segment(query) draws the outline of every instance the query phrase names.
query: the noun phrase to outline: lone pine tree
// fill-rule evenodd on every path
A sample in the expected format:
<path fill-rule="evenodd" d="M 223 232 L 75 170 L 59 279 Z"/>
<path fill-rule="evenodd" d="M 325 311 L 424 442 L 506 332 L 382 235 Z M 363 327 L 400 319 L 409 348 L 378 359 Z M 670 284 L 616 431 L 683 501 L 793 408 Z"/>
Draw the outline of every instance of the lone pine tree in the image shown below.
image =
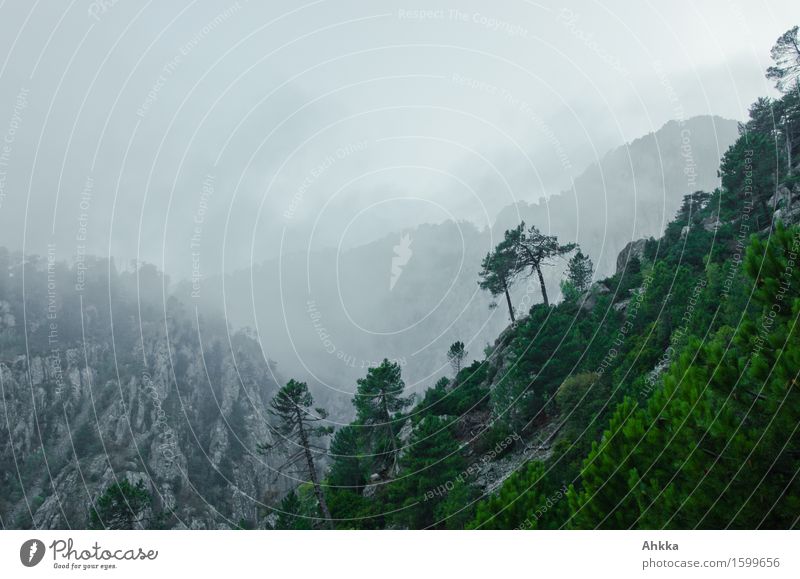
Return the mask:
<path fill-rule="evenodd" d="M 448 351 L 447 356 L 453 370 L 455 377 L 460 372 L 464 361 L 468 353 L 465 348 L 465 344 L 461 341 L 455 341 L 450 347 Z"/>
<path fill-rule="evenodd" d="M 315 445 L 315 441 L 330 435 L 333 427 L 316 424 L 327 419 L 327 411 L 322 408 L 313 408 L 313 398 L 306 383 L 291 379 L 271 400 L 268 412 L 275 418 L 275 423 L 270 425 L 270 429 L 277 439 L 272 443 L 259 444 L 259 451 L 267 452 L 279 447 L 288 449 L 288 457 L 282 468 L 298 467 L 307 472 L 324 519 L 328 528 L 333 528 L 332 518 L 322 488 L 314 460 L 313 451 L 321 452 L 325 449 Z"/>
<path fill-rule="evenodd" d="M 514 243 L 517 253 L 517 266 L 520 272 L 524 272 L 525 268 L 530 268 L 529 275 L 535 273 L 537 274 L 541 289 L 544 304 L 549 307 L 549 301 L 542 271 L 543 266 L 552 264 L 552 259 L 569 253 L 575 249 L 575 244 L 560 244 L 557 237 L 544 234 L 533 225 L 525 232 L 523 223 L 514 231 Z"/>
<path fill-rule="evenodd" d="M 511 322 L 515 322 L 515 314 L 509 291 L 519 273 L 517 266 L 517 257 L 516 250 L 509 236 L 510 232 L 507 230 L 505 239 L 498 244 L 494 250 L 486 255 L 481 264 L 482 269 L 479 274 L 479 288 L 489 291 L 493 297 L 501 295 L 505 296 Z"/>

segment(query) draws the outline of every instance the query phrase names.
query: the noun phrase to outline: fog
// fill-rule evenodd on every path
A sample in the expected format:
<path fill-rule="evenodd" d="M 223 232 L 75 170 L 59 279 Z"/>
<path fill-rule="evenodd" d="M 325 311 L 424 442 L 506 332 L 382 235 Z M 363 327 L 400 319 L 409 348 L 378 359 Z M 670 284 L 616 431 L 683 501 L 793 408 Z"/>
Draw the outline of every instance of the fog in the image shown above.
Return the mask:
<path fill-rule="evenodd" d="M 73 256 L 83 213 L 86 252 L 157 263 L 177 279 L 192 275 L 191 238 L 200 220 L 200 270 L 203 275 L 228 271 L 273 257 L 290 248 L 355 246 L 416 224 L 465 218 L 485 228 L 501 208 L 516 200 L 531 201 L 569 187 L 571 178 L 611 148 L 653 131 L 677 115 L 714 114 L 740 120 L 752 98 L 769 90 L 763 76 L 769 47 L 791 21 L 792 2 L 687 2 L 666 12 L 645 3 L 560 4 L 462 2 L 457 10 L 433 4 L 426 12 L 392 2 L 230 3 L 144 4 L 111 1 L 58 6 L 17 2 L 3 5 L 0 110 L 3 131 L 13 130 L 0 210 L 0 244 L 42 254 L 51 241 L 62 258 Z M 211 176 L 213 194 L 203 194 L 203 183 Z"/>
<path fill-rule="evenodd" d="M 799 16 L 794 2 L 679 2 L 666 11 L 653 3 L 483 3 L 405 5 L 394 2 L 142 3 L 100 0 L 59 6 L 14 1 L 1 7 L 0 40 L 5 58 L 0 69 L 0 129 L 5 135 L 0 196 L 0 245 L 30 253 L 54 252 L 59 259 L 76 260 L 88 253 L 111 257 L 120 268 L 135 260 L 154 263 L 191 297 L 225 312 L 231 299 L 252 313 L 229 316 L 232 324 L 286 325 L 277 312 L 258 324 L 259 295 L 245 291 L 226 296 L 218 274 L 235 274 L 247 281 L 249 268 L 267 263 L 307 264 L 305 274 L 282 277 L 280 266 L 265 274 L 285 292 L 301 298 L 310 293 L 312 255 L 325 255 L 333 276 L 352 275 L 347 285 L 354 291 L 364 271 L 338 269 L 339 254 L 376 242 L 388 250 L 380 263 L 360 263 L 389 273 L 401 235 L 423 224 L 464 223 L 478 248 L 464 272 L 475 272 L 475 259 L 497 241 L 492 227 L 501 210 L 573 189 L 575 178 L 612 150 L 673 122 L 707 114 L 741 121 L 748 103 L 772 90 L 763 76 L 770 46 Z M 486 296 L 463 303 L 474 327 L 485 328 Z M 439 295 L 426 295 L 426 276 L 403 294 L 438 303 Z M 707 153 L 716 160 L 731 136 L 715 140 L 712 126 Z M 331 278 L 319 282 L 332 299 L 341 291 Z M 402 328 L 415 320 L 396 310 L 391 316 Z M 372 294 L 366 285 L 363 294 L 338 297 L 361 303 Z M 476 293 L 473 279 L 459 281 L 467 297 Z M 303 364 L 279 360 L 293 370 L 314 372 Z M 608 247 L 604 259 L 611 264 L 619 247 Z M 490 325 L 494 333 L 506 323 L 501 317 Z M 347 315 L 340 323 L 364 329 Z M 605 227 L 602 213 L 591 226 Z"/>

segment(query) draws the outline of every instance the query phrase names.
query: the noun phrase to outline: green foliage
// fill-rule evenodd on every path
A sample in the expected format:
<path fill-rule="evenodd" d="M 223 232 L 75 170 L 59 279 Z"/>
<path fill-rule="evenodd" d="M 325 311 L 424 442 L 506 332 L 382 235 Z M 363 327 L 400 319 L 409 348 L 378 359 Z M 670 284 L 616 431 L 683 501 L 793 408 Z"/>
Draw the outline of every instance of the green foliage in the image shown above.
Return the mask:
<path fill-rule="evenodd" d="M 475 361 L 468 367 L 461 370 L 456 379 L 452 383 L 446 378 L 442 378 L 431 388 L 427 390 L 421 402 L 415 409 L 412 415 L 416 423 L 428 415 L 439 415 L 460 416 L 466 413 L 481 411 L 489 407 L 489 390 L 486 382 L 488 366 L 486 362 Z"/>
<path fill-rule="evenodd" d="M 258 450 L 267 453 L 278 448 L 287 449 L 288 460 L 284 464 L 284 468 L 298 468 L 308 475 L 322 516 L 332 528 L 332 521 L 313 456 L 323 449 L 317 445 L 318 441 L 332 433 L 334 427 L 317 424 L 327 418 L 327 411 L 322 408 L 313 408 L 313 398 L 306 384 L 292 379 L 278 391 L 270 402 L 269 412 L 275 420 L 269 426 L 276 439 L 272 442 L 259 444 Z"/>
<path fill-rule="evenodd" d="M 572 413 L 585 409 L 588 403 L 587 398 L 592 396 L 591 388 L 595 387 L 600 380 L 600 375 L 593 372 L 585 372 L 570 376 L 562 382 L 555 394 L 555 400 L 557 408 L 562 414 Z M 595 398 L 597 393 L 593 393 Z"/>
<path fill-rule="evenodd" d="M 405 385 L 401 377 L 401 365 L 384 360 L 379 366 L 368 369 L 366 377 L 357 381 L 358 386 L 353 402 L 356 412 L 356 421 L 362 428 L 363 435 L 367 442 L 366 446 L 372 454 L 375 470 L 381 470 L 392 466 L 397 457 L 397 432 L 402 425 L 396 414 L 411 405 L 413 401 L 410 397 L 403 397 Z"/>
<path fill-rule="evenodd" d="M 110 485 L 89 509 L 87 528 L 96 530 L 103 529 L 120 529 L 129 530 L 147 527 L 153 518 L 145 517 L 152 504 L 152 499 L 143 482 L 139 480 L 135 485 L 130 483 L 126 478 L 121 481 Z"/>
<path fill-rule="evenodd" d="M 800 339 L 789 322 L 800 316 L 800 301 L 790 289 L 800 287 L 800 274 L 793 260 L 800 250 L 800 229 L 786 230 L 779 226 L 770 241 L 754 239 L 748 250 L 745 269 L 756 278 L 753 298 L 758 316 L 743 319 L 738 332 L 723 326 L 705 344 L 692 337 L 664 378 L 663 385 L 643 408 L 628 399 L 617 409 L 601 443 L 594 446 L 583 467 L 581 492 L 574 495 L 572 525 L 579 528 L 685 527 L 784 528 L 793 525 L 800 489 L 794 475 L 800 467 L 800 442 L 796 427 L 800 420 L 800 397 L 794 385 L 800 362 Z"/>
<path fill-rule="evenodd" d="M 325 492 L 330 510 L 338 528 L 346 529 L 359 528 L 375 528 L 380 522 L 379 518 L 374 517 L 377 511 L 375 502 L 365 498 L 362 494 L 367 483 L 368 474 L 365 470 L 370 464 L 369 457 L 365 456 L 362 447 L 361 427 L 357 425 L 348 425 L 338 430 L 333 437 L 330 447 L 331 465 L 325 487 Z"/>
<path fill-rule="evenodd" d="M 564 300 L 568 302 L 577 302 L 582 296 L 583 294 L 570 280 L 566 279 L 560 281 L 560 287 L 562 295 Z"/>
<path fill-rule="evenodd" d="M 428 416 L 417 425 L 412 434 L 408 449 L 402 459 L 400 473 L 389 489 L 389 501 L 398 511 L 392 515 L 392 520 L 402 526 L 413 528 L 424 528 L 444 525 L 445 516 L 453 514 L 453 506 L 464 507 L 460 499 L 464 498 L 463 490 L 465 490 L 464 463 L 459 446 L 453 436 L 451 421 L 433 416 Z M 456 490 L 455 500 L 447 501 L 448 496 Z"/>
<path fill-rule="evenodd" d="M 547 479 L 545 464 L 537 461 L 533 461 L 514 473 L 505 481 L 498 494 L 479 504 L 475 518 L 470 527 L 478 529 L 520 529 L 525 530 L 534 529 L 557 528 L 557 522 L 564 519 L 568 506 L 566 485 L 554 484 Z"/>
<path fill-rule="evenodd" d="M 722 157 L 720 168 L 724 193 L 722 200 L 723 217 L 730 219 L 740 219 L 747 204 L 752 204 L 752 220 L 756 231 L 768 225 L 768 213 L 767 200 L 775 188 L 782 159 L 776 148 L 775 137 L 771 134 L 750 131 L 744 134 Z"/>
<path fill-rule="evenodd" d="M 457 341 L 451 345 L 448 351 L 447 356 L 449 362 L 453 370 L 454 375 L 458 375 L 462 367 L 464 361 L 468 353 L 465 348 L 464 342 Z"/>
<path fill-rule="evenodd" d="M 515 322 L 515 315 L 509 293 L 510 289 L 520 272 L 517 265 L 517 254 L 515 244 L 515 237 L 519 235 L 523 224 L 513 230 L 506 231 L 504 239 L 500 242 L 492 252 L 487 253 L 481 264 L 481 270 L 479 274 L 479 287 L 490 292 L 493 297 L 501 295 L 505 296 L 511 320 Z"/>
<path fill-rule="evenodd" d="M 553 309 L 540 305 L 532 308 L 529 316 L 519 328 L 505 352 L 506 359 L 510 363 L 506 371 L 496 378 L 491 394 L 492 409 L 496 420 L 507 424 L 511 431 L 518 431 L 529 426 L 534 420 L 543 420 L 555 411 L 549 400 L 564 379 L 578 363 L 588 341 L 589 322 L 585 319 L 575 320 L 574 312 L 564 307 Z"/>
<path fill-rule="evenodd" d="M 340 529 L 378 529 L 383 528 L 384 520 L 381 514 L 381 505 L 376 499 L 363 496 L 360 492 L 344 489 L 329 488 L 326 492 L 328 504 L 335 521 L 335 528 Z"/>
<path fill-rule="evenodd" d="M 592 280 L 593 274 L 593 265 L 589 256 L 583 254 L 579 249 L 576 254 L 569 260 L 568 265 L 566 282 L 577 292 L 582 293 L 588 290 Z"/>
<path fill-rule="evenodd" d="M 794 26 L 779 37 L 771 51 L 771 56 L 775 64 L 767 69 L 767 78 L 776 82 L 776 88 L 783 92 L 788 92 L 797 89 L 800 76 L 800 40 L 798 36 L 798 26 Z"/>
<path fill-rule="evenodd" d="M 342 527 L 533 528 L 792 528 L 800 511 L 800 401 L 797 388 L 800 342 L 794 323 L 800 316 L 800 228 L 786 229 L 773 218 L 772 200 L 781 200 L 799 180 L 793 172 L 800 143 L 800 93 L 789 91 L 778 99 L 758 99 L 738 140 L 725 154 L 720 167 L 721 189 L 688 193 L 661 240 L 647 239 L 641 258 L 630 258 L 625 269 L 594 287 L 590 306 L 580 302 L 591 281 L 591 261 L 579 251 L 571 258 L 562 288 L 564 301 L 550 308 L 540 268 L 575 249 L 522 224 L 506 232 L 503 240 L 483 261 L 479 285 L 496 296 L 505 295 L 513 321 L 509 289 L 522 275 L 538 274 L 545 304 L 536 305 L 486 353 L 487 359 L 461 368 L 463 344 L 454 344 L 447 358 L 458 361 L 452 380 L 442 379 L 426 392 L 420 404 L 405 416 L 400 369 L 385 362 L 358 383 L 355 430 L 342 432 L 329 475 L 331 501 L 340 512 L 359 521 Z M 472 512 L 475 465 L 464 458 L 484 455 L 496 442 L 525 435 L 526 441 L 553 447 L 546 462 L 528 462 Z M 797 28 L 784 35 L 772 54 L 777 66 L 769 78 L 785 81 L 792 72 Z M 408 446 L 402 453 L 397 446 L 397 427 L 407 419 L 414 426 Z M 367 456 L 401 456 L 397 471 Z M 365 494 L 366 477 L 382 464 L 380 480 Z M 513 453 L 516 448 L 506 444 L 501 452 Z"/>
<path fill-rule="evenodd" d="M 365 476 L 360 447 L 359 430 L 357 426 L 349 425 L 338 430 L 333 436 L 329 450 L 329 455 L 333 461 L 329 472 L 328 481 L 330 486 L 345 488 L 354 491 L 360 491 L 365 483 Z"/>

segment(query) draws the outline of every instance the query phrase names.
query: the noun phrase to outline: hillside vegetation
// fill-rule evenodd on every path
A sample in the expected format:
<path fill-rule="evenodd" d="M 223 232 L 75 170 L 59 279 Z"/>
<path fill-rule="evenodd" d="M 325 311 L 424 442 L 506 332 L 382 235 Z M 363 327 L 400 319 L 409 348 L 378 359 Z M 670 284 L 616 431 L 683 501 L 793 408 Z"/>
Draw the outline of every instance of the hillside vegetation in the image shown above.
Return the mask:
<path fill-rule="evenodd" d="M 573 274 L 562 284 L 564 299 L 556 304 L 538 304 L 522 313 L 480 360 L 464 364 L 451 379 L 441 379 L 414 404 L 402 398 L 401 368 L 388 361 L 368 371 L 354 398 L 358 419 L 335 433 L 329 450 L 333 461 L 323 485 L 337 528 L 793 528 L 800 512 L 800 404 L 797 381 L 800 370 L 800 344 L 796 324 L 800 311 L 800 229 L 795 225 L 800 214 L 797 147 L 800 134 L 800 96 L 796 76 L 781 98 L 756 101 L 735 143 L 725 154 L 720 166 L 721 188 L 689 192 L 661 238 L 632 243 L 622 252 L 617 273 L 586 288 Z M 508 284 L 540 272 L 539 259 L 575 250 L 522 225 L 506 232 L 505 239 L 485 258 L 481 284 L 505 307 Z M 289 521 L 316 517 L 314 501 L 300 501 L 282 506 L 295 508 Z M 395 405 L 364 408 L 364 399 L 388 397 Z M 526 244 L 545 253 L 531 255 Z"/>
<path fill-rule="evenodd" d="M 797 26 L 778 40 L 769 72 L 782 96 L 757 100 L 719 166 L 720 187 L 688 192 L 661 236 L 632 240 L 619 255 L 614 274 L 599 280 L 589 249 L 529 223 L 510 224 L 499 243 L 474 264 L 470 291 L 484 291 L 514 320 L 484 352 L 469 352 L 461 335 L 440 357 L 453 371 L 418 394 L 410 394 L 402 375 L 408 370 L 389 357 L 364 369 L 355 385 L 349 424 L 335 428 L 305 382 L 278 378 L 250 331 L 231 332 L 221 317 L 202 317 L 175 298 L 164 299 L 164 279 L 149 265 L 121 272 L 105 261 L 86 273 L 46 259 L 0 253 L 0 320 L 0 382 L 5 420 L 0 423 L 0 524 L 4 527 L 91 528 L 204 527 L 292 529 L 527 529 L 796 528 L 800 514 L 800 338 L 796 324 L 800 315 L 800 56 Z M 524 280 L 538 287 L 544 300 L 523 311 L 510 296 Z M 560 296 L 548 292 L 546 272 L 563 271 Z"/>

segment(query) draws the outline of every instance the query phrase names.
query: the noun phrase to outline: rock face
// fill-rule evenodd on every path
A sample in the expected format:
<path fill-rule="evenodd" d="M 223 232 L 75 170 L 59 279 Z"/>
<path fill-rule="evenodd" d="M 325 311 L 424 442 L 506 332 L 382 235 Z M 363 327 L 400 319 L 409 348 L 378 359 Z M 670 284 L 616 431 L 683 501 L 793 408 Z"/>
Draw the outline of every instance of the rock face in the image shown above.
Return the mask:
<path fill-rule="evenodd" d="M 579 302 L 581 305 L 581 309 L 588 311 L 592 311 L 596 306 L 598 302 L 598 298 L 602 295 L 608 294 L 611 290 L 602 282 L 595 282 L 591 287 L 581 298 Z"/>
<path fill-rule="evenodd" d="M 795 185 L 792 191 L 786 186 L 780 187 L 778 191 L 767 201 L 770 206 L 775 208 L 774 219 L 776 221 L 780 220 L 787 226 L 800 223 L 800 186 Z"/>
<path fill-rule="evenodd" d="M 48 348 L 47 341 L 38 340 L 43 309 L 34 297 L 21 298 L 17 288 L 0 285 L 0 340 L 0 393 L 2 400 L 0 431 L 0 517 L 2 528 L 85 528 L 90 505 L 109 485 L 119 480 L 144 481 L 157 509 L 167 514 L 166 526 L 177 528 L 223 528 L 237 526 L 241 521 L 256 522 L 258 505 L 281 488 L 265 458 L 255 453 L 257 443 L 269 440 L 265 409 L 278 386 L 256 340 L 242 333 L 227 335 L 224 324 L 196 319 L 179 304 L 169 303 L 160 314 L 141 303 L 143 316 L 123 315 L 131 305 L 124 296 L 116 302 L 113 338 L 105 334 L 102 308 L 88 305 L 98 294 L 87 295 L 75 308 L 67 294 L 56 296 L 59 306 L 51 318 L 59 331 L 57 344 Z M 75 320 L 82 321 L 86 336 L 81 342 L 72 338 Z M 28 304 L 28 328 L 21 327 L 19 311 L 23 298 Z M 26 273 L 31 287 L 36 287 L 37 271 Z M 57 282 L 71 272 L 58 272 Z"/>
<path fill-rule="evenodd" d="M 274 389 L 265 368 L 260 380 L 250 370 L 238 373 L 231 356 L 224 356 L 207 377 L 200 352 L 186 346 L 168 352 L 166 343 L 154 340 L 145 342 L 148 364 L 135 371 L 123 371 L 116 380 L 108 347 L 92 344 L 84 351 L 69 349 L 61 361 L 63 378 L 58 378 L 52 362 L 39 356 L 17 358 L 13 363 L 0 366 L 6 421 L 0 429 L 0 460 L 5 467 L 0 475 L 3 497 L 0 507 L 4 527 L 75 528 L 84 527 L 90 502 L 115 480 L 144 480 L 159 509 L 175 509 L 171 527 L 212 528 L 234 526 L 241 520 L 256 521 L 255 506 L 274 485 L 264 459 L 253 452 L 257 443 L 269 439 L 263 411 Z M 171 361 L 182 365 L 177 374 Z"/>
<path fill-rule="evenodd" d="M 790 207 L 798 196 L 797 194 L 793 195 L 791 190 L 786 185 L 779 187 L 775 194 L 772 195 L 767 202 L 769 206 L 779 209 Z"/>
<path fill-rule="evenodd" d="M 639 240 L 632 241 L 625 245 L 621 252 L 618 254 L 616 262 L 616 273 L 619 273 L 623 271 L 630 260 L 634 258 L 640 259 L 643 257 L 647 239 L 637 239 Z"/>

